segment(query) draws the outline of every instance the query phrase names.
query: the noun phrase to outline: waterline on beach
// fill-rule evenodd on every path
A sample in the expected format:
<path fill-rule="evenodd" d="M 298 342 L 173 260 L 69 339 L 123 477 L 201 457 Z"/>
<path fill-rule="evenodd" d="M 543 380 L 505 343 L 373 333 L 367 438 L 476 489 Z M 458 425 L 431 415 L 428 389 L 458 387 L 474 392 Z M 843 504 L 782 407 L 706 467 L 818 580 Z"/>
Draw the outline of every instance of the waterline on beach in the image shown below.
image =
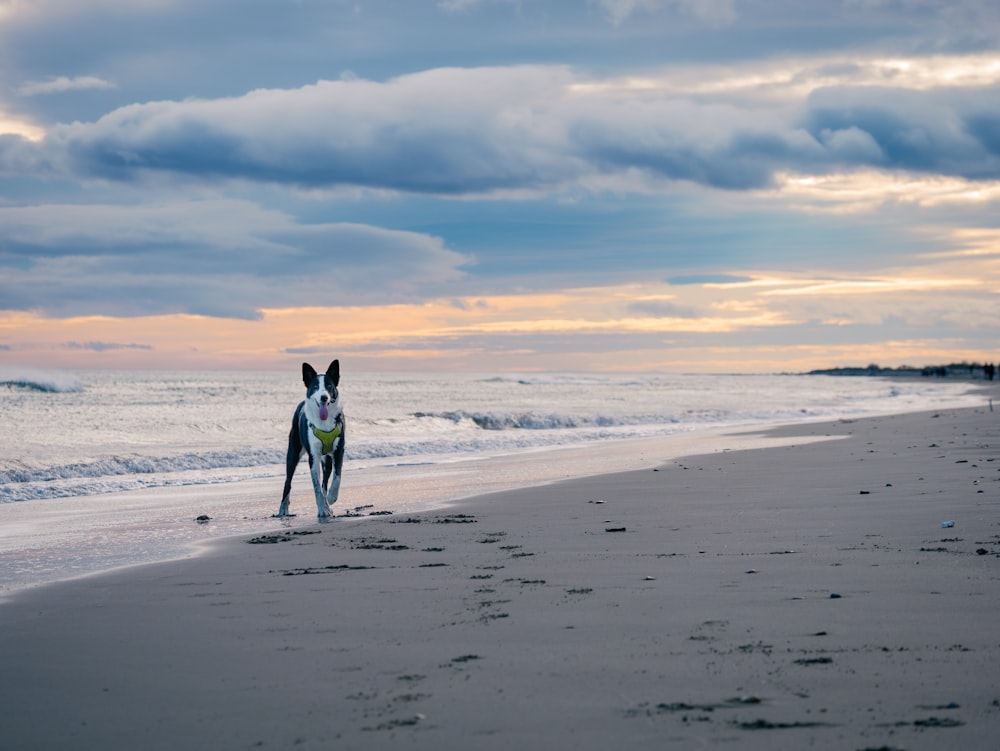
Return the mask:
<path fill-rule="evenodd" d="M 293 484 L 292 518 L 275 519 L 281 488 L 281 477 L 257 478 L 226 484 L 170 487 L 0 505 L 0 599 L 31 587 L 93 575 L 115 569 L 196 556 L 218 541 L 235 536 L 271 534 L 314 526 L 318 520 L 304 466 Z M 614 441 L 606 444 L 527 450 L 492 456 L 413 463 L 358 462 L 346 465 L 343 492 L 331 524 L 352 524 L 388 512 L 400 514 L 434 510 L 489 493 L 547 484 L 570 478 L 652 468 L 686 455 L 793 444 L 815 439 L 766 437 L 744 427 L 735 435 L 732 428 L 716 428 L 662 437 Z M 208 522 L 197 522 L 199 516 L 211 517 Z"/>

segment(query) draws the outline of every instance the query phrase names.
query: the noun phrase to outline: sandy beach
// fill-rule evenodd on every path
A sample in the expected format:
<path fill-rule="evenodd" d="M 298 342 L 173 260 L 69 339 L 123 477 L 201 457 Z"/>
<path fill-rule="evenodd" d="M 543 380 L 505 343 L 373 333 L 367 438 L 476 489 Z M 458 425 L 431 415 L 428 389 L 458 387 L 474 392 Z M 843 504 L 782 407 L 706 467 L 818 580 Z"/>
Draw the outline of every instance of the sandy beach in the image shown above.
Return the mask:
<path fill-rule="evenodd" d="M 692 748 L 775 749 L 1000 749 L 1000 414 L 984 407 L 785 427 L 770 433 L 797 441 L 782 447 L 734 451 L 722 437 L 712 453 L 667 462 L 649 456 L 648 468 L 479 497 L 445 509 L 323 524 L 224 541 L 198 558 L 140 567 L 25 592 L 0 607 L 2 750 L 58 749 L 520 749 Z"/>

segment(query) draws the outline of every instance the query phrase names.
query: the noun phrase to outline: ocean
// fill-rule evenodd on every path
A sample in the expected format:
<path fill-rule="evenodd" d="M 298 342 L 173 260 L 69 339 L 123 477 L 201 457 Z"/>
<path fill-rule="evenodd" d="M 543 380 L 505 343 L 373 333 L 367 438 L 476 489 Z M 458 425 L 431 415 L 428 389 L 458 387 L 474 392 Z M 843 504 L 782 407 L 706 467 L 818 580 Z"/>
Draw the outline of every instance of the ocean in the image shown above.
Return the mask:
<path fill-rule="evenodd" d="M 363 374 L 345 377 L 341 393 L 348 419 L 347 461 L 373 464 L 445 462 L 472 456 L 693 431 L 704 427 L 772 423 L 929 409 L 944 405 L 978 403 L 966 383 L 815 376 L 640 376 L 550 375 L 515 376 Z M 291 414 L 304 391 L 297 373 L 127 372 L 87 372 L 78 374 L 20 371 L 0 374 L 0 503 L 172 486 L 226 483 L 282 475 Z"/>
<path fill-rule="evenodd" d="M 286 443 L 294 407 L 304 396 L 298 372 L 184 372 L 46 371 L 0 366 L 0 579 L 0 595 L 26 586 L 190 553 L 193 545 L 221 536 L 272 530 L 283 477 Z M 705 431 L 984 404 L 973 383 L 923 379 L 783 375 L 405 374 L 358 374 L 346 372 L 340 394 L 348 420 L 345 480 L 336 512 L 371 513 L 422 508 L 476 493 L 546 482 L 573 475 L 632 468 L 637 441 L 669 437 L 682 449 Z M 315 522 L 315 506 L 304 462 L 293 485 L 292 506 L 300 525 Z M 213 517 L 210 524 L 192 524 L 201 513 Z"/>

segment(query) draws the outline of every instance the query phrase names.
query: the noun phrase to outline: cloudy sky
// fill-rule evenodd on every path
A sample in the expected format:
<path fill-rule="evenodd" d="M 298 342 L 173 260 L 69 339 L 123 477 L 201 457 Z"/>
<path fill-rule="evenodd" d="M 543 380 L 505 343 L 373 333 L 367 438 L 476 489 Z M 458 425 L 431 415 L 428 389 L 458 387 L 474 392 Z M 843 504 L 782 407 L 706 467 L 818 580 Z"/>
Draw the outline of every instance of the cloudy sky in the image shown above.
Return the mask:
<path fill-rule="evenodd" d="M 993 0 L 174 0 L 0 0 L 0 363 L 69 367 L 282 368 L 338 355 L 353 370 L 785 371 L 836 365 L 892 365 L 1000 358 L 1000 8 Z"/>

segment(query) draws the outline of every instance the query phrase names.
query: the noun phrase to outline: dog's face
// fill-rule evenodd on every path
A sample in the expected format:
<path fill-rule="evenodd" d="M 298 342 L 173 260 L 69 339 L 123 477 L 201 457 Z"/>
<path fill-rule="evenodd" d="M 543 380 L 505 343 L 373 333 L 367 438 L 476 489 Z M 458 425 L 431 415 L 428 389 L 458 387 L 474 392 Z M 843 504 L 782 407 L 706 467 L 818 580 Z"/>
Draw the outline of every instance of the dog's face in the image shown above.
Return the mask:
<path fill-rule="evenodd" d="M 340 412 L 338 385 L 340 376 L 339 369 L 339 360 L 334 360 L 324 374 L 318 374 L 312 366 L 307 363 L 303 363 L 302 370 L 304 383 L 307 390 L 306 399 L 308 407 L 315 411 L 321 421 L 328 419 L 331 414 L 336 415 Z"/>

